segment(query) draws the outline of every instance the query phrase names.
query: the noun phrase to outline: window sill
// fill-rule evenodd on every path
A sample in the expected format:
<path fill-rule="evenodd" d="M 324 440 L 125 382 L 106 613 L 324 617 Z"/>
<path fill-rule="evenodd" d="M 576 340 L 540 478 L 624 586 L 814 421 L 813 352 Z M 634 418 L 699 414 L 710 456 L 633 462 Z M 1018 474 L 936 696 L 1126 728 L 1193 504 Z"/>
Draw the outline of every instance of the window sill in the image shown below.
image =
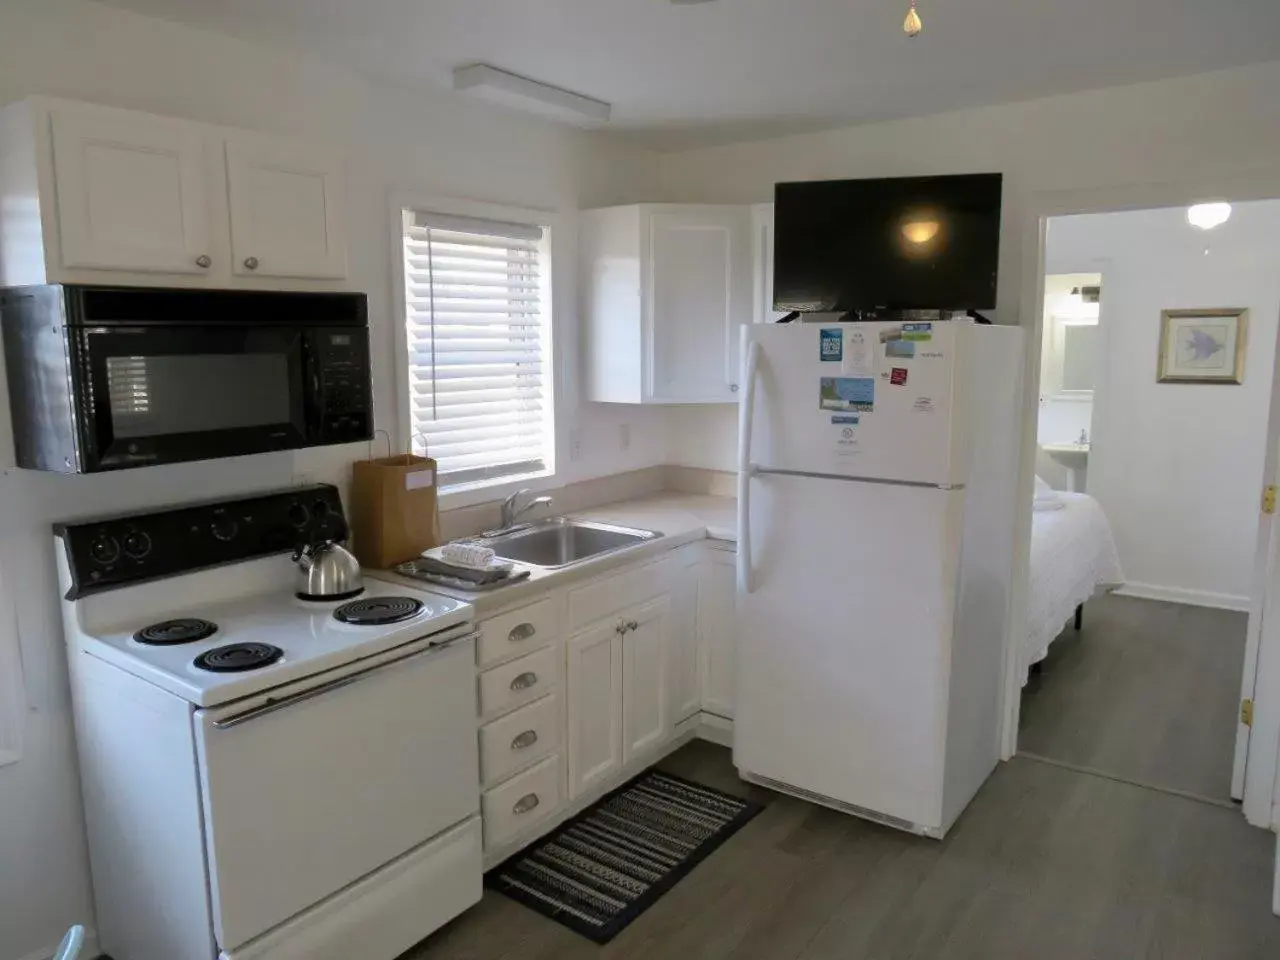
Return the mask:
<path fill-rule="evenodd" d="M 557 487 L 556 476 L 552 469 L 532 473 L 455 485 L 439 488 L 438 503 L 440 511 L 447 511 L 501 500 L 515 492 L 523 489 L 538 492 Z"/>

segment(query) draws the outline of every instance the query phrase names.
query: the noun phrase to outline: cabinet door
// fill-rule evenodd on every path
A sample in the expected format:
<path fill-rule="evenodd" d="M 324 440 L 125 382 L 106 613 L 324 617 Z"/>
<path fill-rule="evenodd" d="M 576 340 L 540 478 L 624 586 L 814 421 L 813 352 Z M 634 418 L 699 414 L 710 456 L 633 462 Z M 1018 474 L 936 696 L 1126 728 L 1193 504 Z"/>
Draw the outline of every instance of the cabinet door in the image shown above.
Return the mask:
<path fill-rule="evenodd" d="M 670 629 L 668 664 L 671 716 L 673 726 L 699 712 L 702 698 L 699 682 L 698 603 L 699 585 L 702 562 L 702 550 L 697 546 L 684 550 L 687 554 L 675 569 L 676 582 L 672 585 L 672 613 Z"/>
<path fill-rule="evenodd" d="M 616 622 L 610 622 L 575 635 L 569 640 L 567 676 L 569 741 L 569 777 L 572 796 L 578 796 L 619 769 L 622 763 L 622 639 Z"/>
<path fill-rule="evenodd" d="M 50 114 L 61 265 L 65 267 L 199 274 L 208 272 L 213 263 L 208 218 L 208 187 L 201 129 L 195 124 L 126 111 L 65 107 Z"/>
<path fill-rule="evenodd" d="M 751 319 L 749 215 L 745 206 L 656 208 L 648 217 L 648 266 L 646 310 L 649 355 L 647 399 L 666 402 L 731 402 L 736 399 L 739 378 L 740 328 Z"/>
<path fill-rule="evenodd" d="M 341 278 L 347 275 L 346 227 L 343 165 L 339 154 L 311 145 L 250 134 L 237 134 L 225 141 L 230 204 L 233 269 L 237 275 L 301 278 Z"/>
<path fill-rule="evenodd" d="M 734 645 L 736 631 L 735 614 L 735 554 L 725 551 L 710 551 L 709 561 L 704 566 L 698 606 L 698 628 L 703 654 L 703 709 L 708 713 L 727 718 L 733 718 L 736 663 Z"/>
<path fill-rule="evenodd" d="M 774 278 L 774 203 L 752 205 L 751 211 L 752 249 L 753 323 L 764 323 L 773 322 L 787 315 L 786 311 L 773 310 Z"/>
<path fill-rule="evenodd" d="M 624 764 L 659 746 L 668 739 L 672 728 L 668 703 L 668 658 L 672 605 L 671 597 L 660 597 L 623 616 L 629 628 L 622 638 L 623 658 L 623 760 Z"/>

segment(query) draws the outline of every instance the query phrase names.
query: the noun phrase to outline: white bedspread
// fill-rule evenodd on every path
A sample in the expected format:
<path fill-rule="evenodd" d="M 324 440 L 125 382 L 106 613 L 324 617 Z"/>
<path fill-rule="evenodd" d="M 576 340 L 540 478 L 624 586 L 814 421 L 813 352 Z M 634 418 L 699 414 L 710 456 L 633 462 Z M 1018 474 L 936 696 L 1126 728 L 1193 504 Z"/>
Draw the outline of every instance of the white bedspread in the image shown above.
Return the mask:
<path fill-rule="evenodd" d="M 1107 518 L 1096 500 L 1084 494 L 1061 492 L 1064 509 L 1033 512 L 1033 531 L 1031 547 L 1027 631 L 1023 647 L 1022 671 L 1024 685 L 1029 668 L 1046 656 L 1049 646 L 1072 616 L 1077 606 L 1091 598 L 1099 590 L 1123 584 L 1123 577 L 1115 544 Z"/>

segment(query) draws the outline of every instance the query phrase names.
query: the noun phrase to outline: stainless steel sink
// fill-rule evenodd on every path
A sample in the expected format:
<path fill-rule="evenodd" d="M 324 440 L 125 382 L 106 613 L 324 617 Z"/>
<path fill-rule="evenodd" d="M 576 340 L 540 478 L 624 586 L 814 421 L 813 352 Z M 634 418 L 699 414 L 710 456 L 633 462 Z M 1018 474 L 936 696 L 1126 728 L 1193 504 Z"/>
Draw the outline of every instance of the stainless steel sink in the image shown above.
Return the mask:
<path fill-rule="evenodd" d="M 483 539 L 480 543 L 493 549 L 499 558 L 547 569 L 560 568 L 622 550 L 661 537 L 659 532 L 560 517 L 547 520 Z"/>

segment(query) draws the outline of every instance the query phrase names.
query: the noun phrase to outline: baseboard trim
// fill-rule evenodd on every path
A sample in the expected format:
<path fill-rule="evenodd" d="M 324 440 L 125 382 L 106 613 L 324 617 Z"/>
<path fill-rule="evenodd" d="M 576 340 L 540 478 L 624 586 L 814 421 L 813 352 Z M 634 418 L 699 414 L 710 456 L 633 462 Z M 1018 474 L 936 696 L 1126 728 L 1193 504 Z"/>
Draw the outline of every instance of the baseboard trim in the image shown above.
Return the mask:
<path fill-rule="evenodd" d="M 84 945 L 80 956 L 86 960 L 99 957 L 101 952 L 98 943 L 95 930 L 86 927 Z M 18 960 L 52 960 L 59 944 L 55 943 L 17 959 Z"/>
<path fill-rule="evenodd" d="M 1248 612 L 1250 608 L 1250 598 L 1243 596 L 1133 582 L 1127 582 L 1113 591 L 1116 595 L 1167 602 L 1177 603 L 1242 612 Z"/>
<path fill-rule="evenodd" d="M 704 712 L 697 715 L 698 722 L 696 733 L 697 738 L 728 748 L 733 748 L 733 720 L 714 714 Z"/>

